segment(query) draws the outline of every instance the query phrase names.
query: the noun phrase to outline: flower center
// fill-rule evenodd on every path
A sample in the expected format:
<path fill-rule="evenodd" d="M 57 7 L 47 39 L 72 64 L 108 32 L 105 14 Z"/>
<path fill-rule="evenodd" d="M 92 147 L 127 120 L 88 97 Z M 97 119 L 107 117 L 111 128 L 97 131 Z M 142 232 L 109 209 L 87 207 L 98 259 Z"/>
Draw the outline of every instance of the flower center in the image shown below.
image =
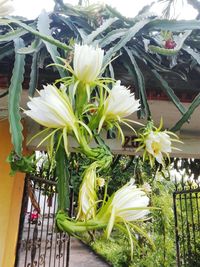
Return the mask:
<path fill-rule="evenodd" d="M 161 144 L 157 142 L 153 142 L 152 144 L 152 148 L 155 155 L 159 154 L 159 153 L 161 150 Z"/>

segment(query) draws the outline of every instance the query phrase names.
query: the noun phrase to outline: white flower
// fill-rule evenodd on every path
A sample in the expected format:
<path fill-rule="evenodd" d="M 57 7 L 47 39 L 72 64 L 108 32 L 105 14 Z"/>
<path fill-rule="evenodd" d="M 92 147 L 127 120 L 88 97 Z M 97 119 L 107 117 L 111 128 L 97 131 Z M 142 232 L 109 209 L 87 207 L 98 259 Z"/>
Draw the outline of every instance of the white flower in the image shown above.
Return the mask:
<path fill-rule="evenodd" d="M 123 187 L 116 192 L 115 192 L 111 205 L 116 217 L 117 218 L 115 219 L 120 221 L 122 219 L 126 221 L 134 221 L 142 218 L 146 216 L 149 212 L 146 208 L 147 207 L 149 203 L 149 199 L 144 191 L 137 187 L 131 183 L 129 183 Z"/>
<path fill-rule="evenodd" d="M 10 14 L 14 9 L 12 6 L 11 2 L 8 0 L 0 0 L 0 17 L 6 16 Z"/>
<path fill-rule="evenodd" d="M 77 79 L 82 82 L 87 83 L 91 83 L 95 81 L 99 75 L 101 71 L 102 67 L 104 52 L 105 51 L 100 48 L 95 48 L 91 46 L 85 45 L 81 45 L 75 44 L 74 59 L 73 61 L 74 73 Z"/>
<path fill-rule="evenodd" d="M 140 105 L 139 100 L 136 100 L 134 95 L 135 94 L 130 92 L 125 86 L 121 86 L 119 81 L 117 81 L 110 92 L 110 93 L 104 104 L 105 108 L 104 109 L 104 113 L 106 117 L 107 120 L 110 119 L 122 118 L 127 117 L 136 111 L 139 110 Z"/>
<path fill-rule="evenodd" d="M 118 121 L 123 122 L 123 118 L 127 117 L 136 111 L 139 110 L 140 106 L 139 100 L 136 100 L 135 97 L 134 93 L 131 93 L 125 86 L 121 86 L 119 81 L 117 81 L 110 92 L 109 95 L 105 101 L 104 106 L 103 115 L 100 121 L 99 126 L 99 132 L 102 127 L 104 121 L 109 122 Z"/>
<path fill-rule="evenodd" d="M 126 222 L 131 222 L 140 219 L 144 218 L 149 212 L 147 208 L 149 204 L 149 199 L 144 191 L 137 187 L 131 182 L 130 182 L 124 186 L 113 194 L 106 204 L 99 212 L 96 217 L 100 222 L 103 222 L 108 225 L 106 231 L 107 239 L 110 235 L 113 227 L 115 223 Z"/>
<path fill-rule="evenodd" d="M 51 128 L 63 128 L 67 127 L 69 129 L 73 129 L 76 119 L 72 109 L 72 107 L 68 98 L 67 95 L 62 94 L 58 89 L 51 85 L 44 86 L 44 89 L 39 92 L 40 96 L 38 97 L 30 98 L 31 101 L 27 102 L 27 106 L 31 109 L 24 112 L 27 115 L 40 124 L 46 127 Z"/>
<path fill-rule="evenodd" d="M 147 137 L 145 141 L 146 149 L 146 151 L 152 155 L 158 162 L 162 164 L 163 162 L 163 157 L 162 153 L 165 153 L 167 156 L 171 151 L 171 141 L 170 137 L 167 133 L 163 132 L 155 132 L 151 131 Z"/>
<path fill-rule="evenodd" d="M 84 173 L 84 177 L 82 183 L 80 187 L 78 201 L 78 210 L 77 219 L 81 220 L 90 219 L 90 218 L 95 216 L 96 206 L 97 195 L 96 194 L 96 163 L 93 163 Z"/>
<path fill-rule="evenodd" d="M 46 134 L 48 130 L 53 128 L 54 130 L 40 142 L 39 146 L 46 140 L 52 136 L 59 130 L 61 129 L 64 142 L 64 145 L 66 153 L 69 154 L 68 147 L 68 143 L 67 134 L 73 132 L 78 142 L 80 142 L 80 137 L 77 124 L 81 123 L 76 119 L 76 118 L 73 112 L 72 106 L 70 101 L 68 97 L 64 91 L 60 91 L 55 87 L 51 85 L 44 86 L 44 89 L 39 92 L 40 96 L 38 97 L 30 98 L 31 102 L 30 100 L 26 105 L 31 109 L 24 111 L 24 113 L 43 126 L 48 128 L 40 133 L 42 133 L 46 130 Z M 84 123 L 81 124 L 86 127 Z"/>

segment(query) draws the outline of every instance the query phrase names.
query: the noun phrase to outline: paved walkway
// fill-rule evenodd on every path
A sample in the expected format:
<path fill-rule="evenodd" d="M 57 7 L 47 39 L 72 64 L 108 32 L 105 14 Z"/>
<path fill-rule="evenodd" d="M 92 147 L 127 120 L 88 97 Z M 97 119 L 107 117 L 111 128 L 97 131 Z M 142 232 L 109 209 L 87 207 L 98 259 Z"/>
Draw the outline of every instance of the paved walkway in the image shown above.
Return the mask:
<path fill-rule="evenodd" d="M 78 240 L 72 237 L 71 242 L 70 261 L 69 267 L 108 267 L 112 265 L 109 265 L 104 261 L 88 248 L 88 247 Z"/>

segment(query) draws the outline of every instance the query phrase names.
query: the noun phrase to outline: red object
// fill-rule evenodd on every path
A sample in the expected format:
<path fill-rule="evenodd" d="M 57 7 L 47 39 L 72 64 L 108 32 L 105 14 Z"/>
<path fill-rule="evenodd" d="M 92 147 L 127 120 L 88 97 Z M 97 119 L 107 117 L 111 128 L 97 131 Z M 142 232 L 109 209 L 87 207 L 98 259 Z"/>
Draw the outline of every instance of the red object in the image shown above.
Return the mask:
<path fill-rule="evenodd" d="M 170 39 L 166 40 L 165 44 L 165 48 L 168 49 L 174 49 L 176 46 L 176 44 L 174 40 Z"/>
<path fill-rule="evenodd" d="M 39 218 L 39 215 L 37 211 L 33 211 L 30 215 L 30 219 L 31 221 L 36 220 Z"/>

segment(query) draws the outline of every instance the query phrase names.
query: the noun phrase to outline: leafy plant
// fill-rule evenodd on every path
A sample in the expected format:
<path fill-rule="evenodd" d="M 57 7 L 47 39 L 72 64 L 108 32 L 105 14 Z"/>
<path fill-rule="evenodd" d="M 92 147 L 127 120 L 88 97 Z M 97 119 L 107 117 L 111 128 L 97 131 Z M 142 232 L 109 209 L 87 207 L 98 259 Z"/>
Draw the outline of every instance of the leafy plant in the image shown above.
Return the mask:
<path fill-rule="evenodd" d="M 174 104 L 180 112 L 182 117 L 172 128 L 173 131 L 178 131 L 188 120 L 199 105 L 199 96 L 197 96 L 189 108 L 185 109 L 176 95 L 176 88 L 170 84 L 171 77 L 175 77 L 178 82 L 185 88 L 190 87 L 194 89 L 196 85 L 192 81 L 190 77 L 191 72 L 198 72 L 199 58 L 199 48 L 198 44 L 200 23 L 198 20 L 186 21 L 181 21 L 162 19 L 155 17 L 150 13 L 146 13 L 144 8 L 135 18 L 127 19 L 114 9 L 108 6 L 103 7 L 96 5 L 86 7 L 78 6 L 71 6 L 60 1 L 56 3 L 54 11 L 49 14 L 43 13 L 34 21 L 21 21 L 14 18 L 6 19 L 4 24 L 0 26 L 1 37 L 0 38 L 0 60 L 7 60 L 8 56 L 11 60 L 15 53 L 17 58 L 22 58 L 26 55 L 25 67 L 31 65 L 29 88 L 29 94 L 33 96 L 36 88 L 40 85 L 41 69 L 48 63 L 60 63 L 57 57 L 68 58 L 70 63 L 71 52 L 73 48 L 73 40 L 102 47 L 107 51 L 105 57 L 105 64 L 109 62 L 115 54 L 118 57 L 113 62 L 109 64 L 109 70 L 104 72 L 106 76 L 110 69 L 117 80 L 123 78 L 123 73 L 128 71 L 128 85 L 135 88 L 136 94 L 140 99 L 141 103 L 141 110 L 139 115 L 142 117 L 151 117 L 151 110 L 148 104 L 147 90 L 148 88 L 148 75 L 150 75 L 155 83 Z M 9 115 L 11 123 L 11 131 L 16 152 L 20 154 L 22 140 L 20 120 L 18 108 L 21 91 L 20 86 L 22 83 L 24 75 L 22 69 L 23 64 L 19 65 L 18 74 L 21 69 L 21 77 L 18 81 L 18 87 L 14 90 L 9 90 L 9 102 L 10 104 Z M 156 47 L 152 53 L 152 46 L 159 47 L 162 41 L 162 31 L 169 31 L 175 34 L 172 36 L 179 36 L 180 44 L 176 53 L 176 58 L 169 54 L 173 51 L 165 48 L 164 53 L 160 54 Z M 56 78 L 63 77 L 65 74 L 63 68 L 52 66 L 46 71 L 48 78 L 45 82 L 50 82 L 53 71 Z M 14 51 L 13 40 L 20 37 L 23 41 L 25 47 L 18 47 Z M 16 79 L 17 72 L 14 70 L 12 81 Z M 181 38 L 182 31 L 188 33 Z M 10 103 L 14 100 L 14 106 Z M 185 71 L 186 64 L 188 71 Z M 5 24 L 10 24 L 11 28 Z"/>

